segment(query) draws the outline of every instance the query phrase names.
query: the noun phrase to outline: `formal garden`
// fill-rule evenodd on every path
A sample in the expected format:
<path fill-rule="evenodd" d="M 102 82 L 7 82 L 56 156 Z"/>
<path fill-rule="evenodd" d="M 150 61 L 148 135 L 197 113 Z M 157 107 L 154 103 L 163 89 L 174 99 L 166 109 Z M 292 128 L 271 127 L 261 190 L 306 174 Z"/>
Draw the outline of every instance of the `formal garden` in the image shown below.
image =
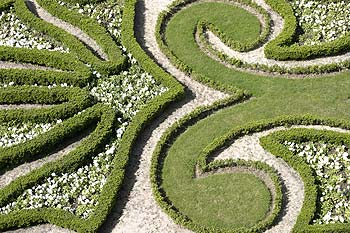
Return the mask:
<path fill-rule="evenodd" d="M 208 232 L 217 233 L 265 232 L 269 233 L 350 232 L 350 89 L 350 3 L 343 0 L 47 0 L 0 0 L 0 232 L 92 232 L 149 233 Z"/>

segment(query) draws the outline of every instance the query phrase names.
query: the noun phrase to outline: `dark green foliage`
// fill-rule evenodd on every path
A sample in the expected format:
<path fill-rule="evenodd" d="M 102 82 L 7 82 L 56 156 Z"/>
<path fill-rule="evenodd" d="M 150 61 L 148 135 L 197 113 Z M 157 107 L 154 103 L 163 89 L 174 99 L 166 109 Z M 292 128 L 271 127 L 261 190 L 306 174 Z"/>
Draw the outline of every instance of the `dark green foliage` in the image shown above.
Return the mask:
<path fill-rule="evenodd" d="M 339 223 L 335 224 L 311 225 L 311 222 L 316 213 L 317 191 L 314 174 L 310 168 L 301 157 L 296 156 L 284 145 L 284 141 L 290 141 L 303 142 L 307 141 L 318 142 L 324 142 L 338 144 L 350 144 L 350 138 L 349 134 L 341 133 L 332 131 L 309 129 L 292 129 L 285 131 L 280 131 L 264 137 L 260 140 L 263 147 L 278 157 L 280 157 L 290 164 L 299 174 L 302 178 L 305 190 L 303 207 L 298 217 L 297 222 L 293 228 L 293 232 L 347 232 L 350 226 L 348 223 L 344 224 Z M 350 129 L 350 125 L 349 123 L 325 120 L 321 120 L 318 122 L 338 127 Z M 307 119 L 304 123 L 308 124 L 310 119 Z"/>
<path fill-rule="evenodd" d="M 337 55 L 349 51 L 350 39 L 348 36 L 341 37 L 331 42 L 323 43 L 319 45 L 304 45 L 300 46 L 295 43 L 296 39 L 297 20 L 294 15 L 293 10 L 290 4 L 285 0 L 267 0 L 266 2 L 270 5 L 273 10 L 277 12 L 283 17 L 284 21 L 284 27 L 282 32 L 276 38 L 266 45 L 264 51 L 267 58 L 278 60 L 303 60 L 325 56 Z"/>
<path fill-rule="evenodd" d="M 91 162 L 92 157 L 102 151 L 105 145 L 115 136 L 116 120 L 118 116 L 110 107 L 99 104 L 89 107 L 94 103 L 85 89 L 71 88 L 13 87 L 0 92 L 0 103 L 24 103 L 59 104 L 48 109 L 14 110 L 0 111 L 0 122 L 16 121 L 50 122 L 57 119 L 66 119 L 62 124 L 35 139 L 14 147 L 3 149 L 0 157 L 2 170 L 23 162 L 47 155 L 51 150 L 64 141 L 77 135 L 81 134 L 82 130 L 95 126 L 95 130 L 82 143 L 78 148 L 66 155 L 60 160 L 46 164 L 42 167 L 30 173 L 15 180 L 11 184 L 0 190 L 0 206 L 13 201 L 26 189 L 42 181 L 54 172 L 58 174 L 66 172 L 72 172 Z M 0 225 L 1 230 L 23 227 L 48 222 L 80 232 L 96 232 L 101 226 L 109 213 L 118 200 L 118 194 L 124 179 L 125 168 L 128 162 L 129 156 L 139 133 L 170 103 L 181 98 L 184 93 L 183 87 L 153 62 L 144 52 L 136 41 L 133 28 L 133 22 L 136 0 L 126 2 L 123 18 L 123 43 L 145 69 L 153 75 L 157 81 L 168 87 L 169 91 L 154 99 L 136 115 L 127 128 L 124 134 L 113 162 L 114 166 L 110 174 L 99 198 L 99 204 L 95 209 L 93 215 L 87 220 L 82 219 L 66 211 L 51 208 L 36 210 L 24 210 L 1 216 Z M 0 79 L 4 82 L 14 82 L 18 84 L 40 84 L 44 85 L 63 81 L 76 86 L 82 87 L 89 83 L 91 77 L 89 69 L 73 55 L 53 52 L 0 47 L 7 52 L 0 54 L 1 60 L 33 63 L 69 71 L 68 72 L 52 71 L 0 70 Z M 89 35 L 95 39 L 107 53 L 112 61 L 106 62 L 97 60 L 81 43 L 64 32 L 59 36 L 59 30 L 30 15 L 23 2 L 16 1 L 16 11 L 22 11 L 22 17 L 32 26 L 49 34 L 69 47 L 74 46 L 74 51 L 82 61 L 90 62 L 102 72 L 107 73 L 115 73 L 125 68 L 126 60 L 119 56 L 120 52 L 105 30 L 89 19 L 72 13 L 64 15 L 67 11 L 62 8 L 54 8 L 57 4 L 53 1 L 38 1 L 51 12 L 61 18 L 87 31 Z M 76 114 L 83 109 L 87 109 L 80 114 Z M 5 160 L 11 156 L 10 162 Z"/>

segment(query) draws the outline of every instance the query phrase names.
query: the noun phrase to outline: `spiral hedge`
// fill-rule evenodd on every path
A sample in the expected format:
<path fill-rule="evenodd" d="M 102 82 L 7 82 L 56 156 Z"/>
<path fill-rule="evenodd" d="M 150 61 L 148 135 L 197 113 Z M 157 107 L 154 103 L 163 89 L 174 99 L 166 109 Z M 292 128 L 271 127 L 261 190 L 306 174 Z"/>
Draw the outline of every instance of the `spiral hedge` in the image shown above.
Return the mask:
<path fill-rule="evenodd" d="M 207 107 L 204 102 L 195 110 L 171 125 L 158 141 L 151 163 L 151 180 L 154 197 L 159 205 L 176 223 L 196 232 L 261 232 L 270 230 L 280 223 L 286 203 L 284 180 L 274 167 L 262 161 L 256 162 L 239 159 L 215 160 L 215 157 L 237 140 L 245 136 L 282 126 L 307 125 L 319 125 L 350 129 L 349 116 L 348 61 L 308 66 L 307 59 L 330 57 L 348 52 L 348 36 L 338 37 L 334 41 L 311 45 L 298 45 L 300 25 L 290 2 L 283 0 L 270 0 L 262 1 L 284 19 L 283 31 L 275 38 L 270 38 L 273 29 L 272 16 L 258 1 L 242 0 L 169 0 L 170 7 L 159 15 L 154 35 L 161 50 L 177 68 L 201 83 L 227 94 L 227 98 L 219 100 Z M 51 15 L 79 29 L 95 42 L 106 55 L 105 60 L 85 43 L 59 26 L 45 22 L 31 7 L 33 1 L 15 0 L 2 0 L 0 4 L 0 23 L 5 14 L 9 13 L 33 32 L 32 38 L 60 45 L 68 51 L 53 51 L 47 49 L 0 45 L 0 67 L 10 64 L 10 68 L 0 69 L 0 136 L 1 142 L 0 153 L 0 173 L 4 174 L 24 164 L 48 157 L 58 148 L 91 130 L 77 147 L 59 159 L 45 164 L 14 180 L 0 190 L 0 231 L 48 223 L 79 232 L 98 232 L 115 206 L 119 204 L 132 150 L 137 146 L 137 139 L 145 129 L 173 103 L 188 95 L 183 85 L 161 67 L 162 62 L 147 55 L 136 35 L 136 21 L 140 14 L 139 0 L 117 1 L 54 0 L 34 1 Z M 350 141 L 348 133 L 303 128 L 278 131 L 259 139 L 261 146 L 294 169 L 301 178 L 304 188 L 303 204 L 291 232 L 348 232 L 350 219 L 328 224 L 314 224 L 321 204 L 316 174 L 305 161 L 290 152 L 284 142 L 325 142 L 337 145 L 348 145 Z M 56 202 L 41 190 L 49 185 L 48 190 L 56 190 L 58 182 L 65 182 L 66 177 L 81 175 L 90 169 L 107 169 L 101 176 L 98 191 L 86 185 L 95 174 L 95 170 L 82 179 L 81 193 L 74 193 L 63 203 L 48 205 Z M 248 64 L 232 58 L 212 45 L 208 36 L 210 32 L 231 50 L 241 53 L 249 53 L 262 48 L 266 58 L 279 61 L 305 61 L 305 66 L 290 68 Z M 93 10 L 104 4 L 111 4 L 106 7 L 107 22 L 95 17 Z M 133 86 L 132 80 L 150 79 L 144 88 Z M 142 102 L 126 116 L 118 108 L 130 109 L 139 98 Z M 109 82 L 112 87 L 102 94 L 95 90 Z M 49 129 L 35 133 L 40 124 L 50 125 Z M 35 203 L 37 196 L 48 201 Z M 126 79 L 130 82 L 127 88 L 121 86 Z M 112 88 L 119 88 L 115 97 Z M 112 14 L 122 14 L 121 19 Z M 14 142 L 11 137 L 21 138 Z M 66 189 L 58 192 L 69 193 Z M 95 159 L 105 157 L 105 161 Z"/>

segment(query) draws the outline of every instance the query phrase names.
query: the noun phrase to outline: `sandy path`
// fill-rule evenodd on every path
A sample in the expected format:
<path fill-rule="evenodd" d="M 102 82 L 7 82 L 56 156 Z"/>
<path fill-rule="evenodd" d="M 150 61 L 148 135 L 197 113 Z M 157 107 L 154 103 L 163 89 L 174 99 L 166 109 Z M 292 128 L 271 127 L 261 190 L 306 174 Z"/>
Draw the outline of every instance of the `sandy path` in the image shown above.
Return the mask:
<path fill-rule="evenodd" d="M 150 176 L 150 166 L 153 151 L 162 134 L 174 123 L 188 113 L 200 106 L 209 105 L 216 101 L 227 97 L 227 95 L 207 87 L 195 81 L 173 66 L 163 53 L 160 50 L 156 42 L 155 33 L 155 27 L 157 18 L 160 12 L 164 10 L 174 0 L 145 0 L 139 2 L 136 14 L 136 19 L 137 37 L 145 50 L 167 71 L 187 87 L 187 95 L 186 99 L 179 103 L 175 103 L 146 129 L 139 137 L 138 142 L 132 153 L 130 165 L 127 172 L 126 184 L 121 193 L 121 198 L 118 202 L 113 213 L 109 217 L 103 227 L 102 232 L 121 232 L 125 233 L 132 232 L 191 232 L 175 224 L 158 206 L 153 198 L 149 176 Z M 294 223 L 303 199 L 303 184 L 298 174 L 294 171 L 286 164 L 262 149 L 259 144 L 258 138 L 273 131 L 265 132 L 246 136 L 241 139 L 236 140 L 229 148 L 218 155 L 217 159 L 221 159 L 229 157 L 236 157 L 250 159 L 261 160 L 266 162 L 277 169 L 283 177 L 284 183 L 287 189 L 287 194 L 288 200 L 286 212 L 279 223 L 267 232 L 288 232 L 290 228 Z M 14 232 L 70 232 L 68 231 L 48 224 L 19 230 Z M 297 194 L 292 192 L 294 188 L 299 191 Z"/>
<path fill-rule="evenodd" d="M 45 164 L 59 159 L 66 155 L 78 147 L 91 131 L 86 131 L 88 132 L 84 132 L 79 136 L 73 139 L 66 141 L 64 144 L 60 145 L 60 148 L 57 148 L 56 151 L 49 155 L 45 157 L 31 162 L 25 163 L 14 168 L 2 174 L 0 174 L 0 189 L 4 187 L 19 177 L 27 174 L 36 169 L 41 167 Z"/>
<path fill-rule="evenodd" d="M 16 63 L 12 62 L 0 61 L 0 69 L 26 69 L 43 70 L 48 70 L 61 71 L 50 67 L 40 66 L 27 63 Z"/>
<path fill-rule="evenodd" d="M 136 29 L 140 29 L 136 33 L 138 41 L 140 41 L 143 47 L 160 65 L 188 88 L 186 99 L 181 103 L 175 104 L 165 113 L 159 118 L 139 137 L 139 141 L 133 153 L 133 157 L 139 157 L 138 161 L 132 161 L 131 170 L 134 170 L 134 174 L 129 174 L 127 182 L 132 184 L 129 190 L 124 191 L 122 199 L 127 199 L 123 206 L 109 218 L 103 232 L 149 232 L 190 232 L 175 224 L 158 206 L 153 198 L 149 176 L 150 176 L 150 166 L 153 151 L 162 134 L 176 121 L 200 106 L 209 105 L 218 100 L 228 97 L 227 95 L 207 87 L 195 81 L 173 66 L 168 59 L 160 50 L 156 41 L 155 34 L 155 26 L 159 13 L 164 10 L 171 1 L 169 0 L 146 0 L 140 2 L 137 8 L 136 17 Z"/>
<path fill-rule="evenodd" d="M 13 104 L 10 105 L 6 104 L 7 105 L 3 104 L 5 105 L 0 105 L 0 110 L 4 110 L 19 109 L 25 109 L 42 108 L 48 108 L 53 106 L 51 105 L 34 104 L 21 104 L 17 105 Z"/>

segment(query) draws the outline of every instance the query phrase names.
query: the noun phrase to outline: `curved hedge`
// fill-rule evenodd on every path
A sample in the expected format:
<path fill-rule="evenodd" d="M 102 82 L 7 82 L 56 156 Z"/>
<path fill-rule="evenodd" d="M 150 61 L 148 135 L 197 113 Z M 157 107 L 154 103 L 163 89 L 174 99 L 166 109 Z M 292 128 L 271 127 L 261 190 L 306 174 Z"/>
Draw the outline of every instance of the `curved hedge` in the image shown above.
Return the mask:
<path fill-rule="evenodd" d="M 27 143 L 28 147 L 20 148 L 24 152 L 28 152 L 32 151 L 33 155 L 40 154 L 43 150 L 57 146 L 60 141 L 59 137 L 69 138 L 75 135 L 87 126 L 97 123 L 96 129 L 82 142 L 80 146 L 57 161 L 48 163 L 28 174 L 17 179 L 4 188 L 0 190 L 0 206 L 13 201 L 25 190 L 42 181 L 53 173 L 71 172 L 91 162 L 92 156 L 97 154 L 103 150 L 105 144 L 109 142 L 114 133 L 114 129 L 116 125 L 116 115 L 112 109 L 99 104 L 88 109 L 83 113 L 72 118 L 66 121 L 61 129 L 57 127 L 48 132 L 50 137 L 43 140 L 45 135 L 39 136 L 42 141 L 34 140 Z M 98 213 L 101 209 L 105 210 L 108 204 L 101 196 L 99 202 L 101 204 L 96 207 L 96 212 L 88 220 L 84 220 L 66 211 L 51 208 L 31 210 L 23 210 L 2 216 L 0 220 L 0 229 L 6 229 L 16 228 L 44 222 L 49 222 L 81 232 L 94 232 L 100 226 L 103 221 Z"/>
<path fill-rule="evenodd" d="M 27 188 L 41 182 L 52 173 L 71 172 L 82 166 L 91 162 L 92 155 L 98 154 L 114 135 L 118 115 L 109 107 L 98 104 L 88 108 L 94 103 L 86 90 L 77 88 L 60 88 L 28 87 L 22 88 L 14 86 L 9 88 L 0 98 L 0 103 L 40 103 L 61 104 L 48 109 L 14 110 L 0 111 L 0 121 L 27 120 L 46 122 L 58 118 L 67 119 L 63 123 L 42 135 L 17 147 L 4 149 L 1 165 L 4 170 L 22 162 L 46 155 L 50 148 L 54 148 L 61 142 L 80 133 L 82 129 L 92 125 L 97 125 L 95 131 L 76 149 L 57 161 L 49 163 L 25 176 L 20 177 L 4 188 L 0 190 L 0 205 L 11 202 Z M 122 138 L 113 161 L 114 166 L 101 193 L 96 207 L 92 215 L 86 221 L 66 211 L 51 208 L 30 210 L 23 210 L 2 216 L 0 220 L 0 229 L 10 229 L 48 222 L 80 232 L 95 232 L 99 229 L 118 200 L 119 195 L 131 151 L 139 134 L 147 125 L 153 119 L 171 103 L 183 97 L 184 93 L 183 87 L 168 74 L 159 67 L 146 55 L 137 42 L 134 35 L 134 20 L 136 0 L 125 2 L 123 18 L 123 43 L 144 68 L 160 83 L 167 87 L 169 91 L 154 99 L 146 106 L 139 111 L 127 128 Z M 61 68 L 72 67 L 72 71 L 76 71 L 76 66 L 86 68 L 82 62 L 76 62 L 74 55 L 43 51 L 8 48 L 2 48 L 9 52 L 1 60 L 19 61 Z M 39 81 L 42 85 L 60 80 L 68 79 L 71 71 L 66 73 L 59 71 L 32 71 L 28 72 L 18 69 L 0 71 L 5 75 L 1 78 L 4 82 L 11 81 L 15 78 L 17 84 L 33 84 Z M 117 56 L 120 50 L 113 50 L 116 44 L 109 44 L 111 39 L 105 40 L 102 35 L 97 41 L 107 48 L 112 50 L 107 52 L 114 60 L 110 62 L 96 62 L 97 66 L 107 73 L 114 73 L 123 68 L 125 64 Z M 41 31 L 46 31 L 51 35 L 55 35 L 54 28 L 38 19 L 31 16 L 23 3 L 16 1 L 17 10 L 23 10 L 23 18 L 27 17 L 29 23 L 42 26 Z M 88 83 L 91 76 L 89 70 L 88 75 L 81 75 L 81 80 L 69 80 L 72 84 L 82 87 Z M 78 44 L 76 40 L 67 36 L 65 44 Z M 17 159 L 10 162 L 6 161 L 13 151 Z M 55 6 L 54 1 L 47 3 L 47 1 L 42 5 L 48 8 Z M 73 24 L 75 15 L 73 13 L 65 19 Z M 95 29 L 96 23 L 87 23 L 85 28 Z M 102 29 L 97 29 L 93 32 L 88 32 L 97 35 Z M 88 53 L 79 45 L 76 49 L 82 48 L 83 55 Z M 53 62 L 49 57 L 57 58 L 57 62 Z M 81 114 L 73 115 L 84 109 Z M 79 27 L 81 22 L 75 21 Z M 90 54 L 85 57 L 90 60 Z M 65 33 L 60 37 L 66 37 Z M 34 77 L 29 75 L 34 73 Z M 17 53 L 25 55 L 21 56 Z"/>
<path fill-rule="evenodd" d="M 277 12 L 283 17 L 284 21 L 284 26 L 283 30 L 276 38 L 266 45 L 264 51 L 267 58 L 278 60 L 303 60 L 325 56 L 337 55 L 349 51 L 350 41 L 349 36 L 344 36 L 337 39 L 331 42 L 323 43 L 319 45 L 304 45 L 300 46 L 295 43 L 296 37 L 297 21 L 292 8 L 290 4 L 285 0 L 266 0 L 273 10 Z"/>
<path fill-rule="evenodd" d="M 315 180 L 314 173 L 310 167 L 301 157 L 295 156 L 293 154 L 283 143 L 286 140 L 292 140 L 298 142 L 313 141 L 311 142 L 327 141 L 327 143 L 342 144 L 350 144 L 350 135 L 346 133 L 342 133 L 324 130 L 306 129 L 290 129 L 292 130 L 275 132 L 268 136 L 261 138 L 261 144 L 266 149 L 277 156 L 282 158 L 296 170 L 301 176 L 303 180 L 305 188 L 305 197 L 302 210 L 299 215 L 296 223 L 293 229 L 293 232 L 348 232 L 350 225 L 349 223 L 323 224 L 322 225 L 316 224 L 310 225 L 317 211 L 316 205 L 317 201 L 317 186 Z M 350 125 L 349 123 L 339 125 L 334 123 L 336 127 L 340 126 L 349 129 Z"/>
<path fill-rule="evenodd" d="M 299 139 L 312 138 L 312 140 L 326 139 L 335 142 L 350 142 L 349 135 L 334 132 L 324 131 L 316 133 L 316 130 L 298 129 L 297 131 L 278 132 L 260 139 L 262 146 L 278 157 L 280 157 L 290 164 L 301 176 L 305 187 L 305 198 L 301 213 L 298 218 L 295 226 L 292 232 L 347 232 L 350 224 L 309 225 L 313 217 L 316 210 L 316 205 L 317 193 L 313 176 L 310 168 L 302 159 L 292 155 L 290 151 L 283 145 L 283 141 L 287 138 Z M 200 115 L 204 113 L 204 109 L 198 109 L 196 113 L 192 113 L 175 124 L 163 135 L 153 155 L 151 179 L 154 194 L 159 205 L 173 218 L 175 222 L 198 232 L 218 232 L 217 230 L 207 229 L 197 225 L 177 210 L 176 208 L 167 197 L 161 185 L 162 181 L 161 175 L 162 167 L 162 162 L 170 143 L 189 126 L 193 124 L 192 120 L 198 120 Z M 346 129 L 350 129 L 350 122 L 338 120 L 331 118 L 321 118 L 310 115 L 303 116 L 283 116 L 270 120 L 266 120 L 253 123 L 240 127 L 234 127 L 226 134 L 218 138 L 208 145 L 202 150 L 201 161 L 202 167 L 207 168 L 206 162 L 205 158 L 216 150 L 225 148 L 231 144 L 234 140 L 244 135 L 263 131 L 280 126 L 305 125 L 324 125 Z M 218 161 L 224 165 L 226 167 L 226 161 Z M 262 229 L 251 230 L 254 232 L 262 230 Z M 232 161 L 227 162 L 229 166 Z"/>
<path fill-rule="evenodd" d="M 198 24 L 202 27 L 204 31 L 210 31 L 220 38 L 220 40 L 232 49 L 241 52 L 247 52 L 256 48 L 263 44 L 264 41 L 266 41 L 271 29 L 271 18 L 269 14 L 260 6 L 253 2 L 248 0 L 239 0 L 237 2 L 238 8 L 241 5 L 250 7 L 263 17 L 264 23 L 263 21 L 264 26 L 261 31 L 259 37 L 252 41 L 246 42 L 248 41 L 242 42 L 236 41 L 231 39 L 222 31 L 212 23 L 205 21 L 207 20 L 199 21 Z M 222 0 L 223 3 L 232 4 L 234 7 L 236 4 L 229 1 Z M 172 5 L 178 11 L 179 4 L 178 6 Z M 184 3 L 180 3 L 181 7 L 184 7 Z M 192 1 L 187 1 L 187 4 L 194 2 Z"/>
<path fill-rule="evenodd" d="M 93 104 L 92 98 L 86 90 L 75 88 L 63 88 L 59 87 L 50 89 L 46 87 L 26 87 L 21 86 L 19 87 L 10 87 L 0 91 L 0 104 L 49 104 L 54 106 L 48 108 L 25 110 L 27 109 L 17 109 L 0 111 L 0 122 L 16 121 L 14 122 L 23 121 L 50 122 L 59 119 L 66 119 L 81 111 L 89 107 Z"/>
<path fill-rule="evenodd" d="M 38 0 L 38 3 L 52 14 L 57 17 L 79 28 L 83 31 L 93 39 L 94 39 L 108 57 L 107 61 L 96 60 L 92 60 L 91 64 L 96 66 L 102 73 L 109 74 L 113 74 L 118 73 L 126 67 L 127 63 L 127 58 L 123 56 L 121 51 L 116 44 L 105 28 L 98 24 L 95 20 L 88 17 L 67 9 L 66 7 L 62 6 L 53 0 Z M 78 57 L 82 56 L 82 50 L 77 51 L 77 52 Z M 59 37 L 59 33 L 57 33 L 56 37 Z M 71 48 L 68 43 L 64 43 Z M 86 54 L 86 58 L 89 59 L 87 53 Z"/>
<path fill-rule="evenodd" d="M 237 167 L 246 167 L 261 170 L 267 173 L 274 183 L 275 191 L 275 200 L 273 204 L 272 210 L 268 217 L 254 225 L 252 228 L 226 229 L 222 229 L 215 226 L 210 228 L 202 226 L 193 221 L 187 216 L 180 212 L 167 196 L 162 186 L 162 179 L 163 162 L 167 152 L 174 140 L 190 126 L 217 110 L 225 106 L 226 99 L 215 104 L 209 107 L 201 107 L 182 118 L 174 124 L 164 133 L 159 141 L 153 154 L 151 168 L 151 179 L 153 192 L 156 200 L 163 209 L 176 223 L 184 226 L 196 232 L 235 232 L 261 232 L 267 229 L 274 224 L 275 220 L 280 213 L 282 200 L 282 193 L 280 181 L 276 171 L 265 163 L 240 160 L 221 160 L 208 163 L 208 158 L 219 149 L 221 150 L 226 145 L 228 140 L 226 135 L 213 142 L 202 150 L 201 154 L 197 155 L 197 168 L 202 172 L 209 172 L 214 171 L 220 168 Z M 238 132 L 237 135 L 230 135 L 229 141 L 251 132 L 248 127 Z M 242 101 L 244 96 L 235 96 L 235 101 L 230 103 L 233 104 Z"/>
<path fill-rule="evenodd" d="M 53 2 L 45 1 L 44 2 L 38 1 L 42 7 L 46 8 L 50 7 L 58 17 L 68 20 L 69 23 L 74 23 L 86 30 L 91 30 L 91 32 L 86 34 L 93 34 L 93 39 L 97 40 L 98 43 L 102 43 L 104 52 L 108 49 L 108 54 L 111 61 L 103 62 L 97 57 L 78 39 L 64 30 L 46 22 L 33 14 L 28 8 L 25 1 L 18 0 L 14 2 L 15 12 L 21 20 L 35 29 L 51 36 L 65 45 L 82 61 L 91 65 L 100 72 L 104 74 L 116 73 L 121 71 L 126 66 L 126 58 L 122 56 L 120 51 L 111 38 L 106 35 L 106 30 L 91 19 L 80 16 L 64 8 L 58 4 L 54 4 Z M 71 59 L 76 63 L 76 59 Z M 77 22 L 79 22 L 86 22 L 83 24 Z M 83 25 L 89 25 L 84 28 Z M 96 31 L 96 33 L 92 32 Z"/>

